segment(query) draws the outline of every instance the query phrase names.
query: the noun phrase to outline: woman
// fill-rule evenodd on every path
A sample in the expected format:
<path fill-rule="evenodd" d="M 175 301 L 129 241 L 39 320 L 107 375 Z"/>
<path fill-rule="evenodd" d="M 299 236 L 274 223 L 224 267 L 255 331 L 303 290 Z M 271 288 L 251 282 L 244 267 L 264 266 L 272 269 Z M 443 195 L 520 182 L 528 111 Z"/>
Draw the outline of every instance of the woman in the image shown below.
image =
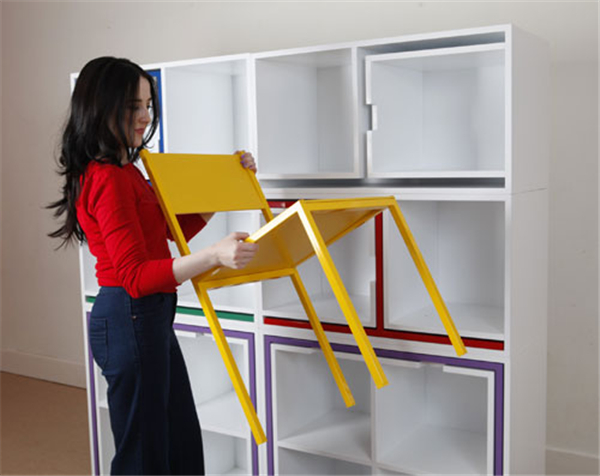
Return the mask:
<path fill-rule="evenodd" d="M 87 240 L 91 253 L 97 258 L 96 275 L 101 288 L 92 309 L 89 327 L 89 338 L 93 355 L 108 383 L 108 403 L 116 453 L 111 465 L 111 474 L 204 474 L 201 434 L 186 368 L 172 328 L 176 306 L 176 287 L 186 280 L 218 266 L 243 268 L 256 253 L 256 244 L 242 242 L 249 235 L 239 232 L 233 233 L 208 248 L 184 257 L 171 258 L 167 242 L 170 234 L 153 190 L 133 164 L 138 159 L 140 150 L 147 146 L 157 128 L 159 117 L 157 94 L 152 78 L 139 66 L 125 59 L 102 57 L 90 61 L 79 74 L 72 97 L 70 115 L 63 133 L 59 172 L 65 179 L 62 199 L 50 205 L 57 218 L 64 217 L 64 224 L 49 236 L 62 239 L 62 243 Z M 182 216 L 179 222 L 188 240 L 202 229 L 212 214 Z M 252 154 L 242 154 L 241 165 L 257 172 Z"/>

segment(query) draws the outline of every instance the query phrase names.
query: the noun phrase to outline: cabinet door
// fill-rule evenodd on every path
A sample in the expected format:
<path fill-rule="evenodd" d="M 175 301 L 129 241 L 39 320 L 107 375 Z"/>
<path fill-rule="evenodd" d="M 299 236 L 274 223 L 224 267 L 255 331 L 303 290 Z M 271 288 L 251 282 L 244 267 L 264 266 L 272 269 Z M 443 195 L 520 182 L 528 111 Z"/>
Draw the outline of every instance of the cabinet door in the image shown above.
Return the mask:
<path fill-rule="evenodd" d="M 371 130 L 367 132 L 368 175 L 375 177 L 426 178 L 493 178 L 504 179 L 506 170 L 505 133 L 506 76 L 504 43 L 488 44 L 371 55 L 365 57 L 366 87 L 366 100 L 372 109 Z"/>
<path fill-rule="evenodd" d="M 269 474 L 358 474 L 376 473 L 399 474 L 502 474 L 503 434 L 503 364 L 379 349 L 375 349 L 391 384 L 380 390 L 375 389 L 355 346 L 332 344 L 357 402 L 355 407 L 346 410 L 316 342 L 276 336 L 265 336 L 268 434 L 268 454 Z"/>

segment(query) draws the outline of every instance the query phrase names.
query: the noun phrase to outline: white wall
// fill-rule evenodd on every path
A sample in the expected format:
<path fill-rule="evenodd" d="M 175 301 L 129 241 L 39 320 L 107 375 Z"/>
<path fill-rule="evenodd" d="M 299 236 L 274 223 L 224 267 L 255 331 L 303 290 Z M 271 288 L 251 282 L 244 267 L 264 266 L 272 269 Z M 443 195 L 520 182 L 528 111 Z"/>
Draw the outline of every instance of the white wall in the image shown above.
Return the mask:
<path fill-rule="evenodd" d="M 44 205 L 57 198 L 61 180 L 54 174 L 54 153 L 69 98 L 69 73 L 79 70 L 88 59 L 105 54 L 129 57 L 139 64 L 242 52 L 249 52 L 512 22 L 550 42 L 553 64 L 553 137 L 550 171 L 550 232 L 548 410 L 549 471 L 563 473 L 597 472 L 598 464 L 598 78 L 598 7 L 596 2 L 347 2 L 243 2 L 200 3 L 90 2 L 66 3 L 2 2 L 2 163 L 0 192 L 2 207 L 1 263 L 2 369 L 76 385 L 85 384 L 77 252 L 73 249 L 55 252 L 53 243 L 44 235 L 56 226 Z"/>

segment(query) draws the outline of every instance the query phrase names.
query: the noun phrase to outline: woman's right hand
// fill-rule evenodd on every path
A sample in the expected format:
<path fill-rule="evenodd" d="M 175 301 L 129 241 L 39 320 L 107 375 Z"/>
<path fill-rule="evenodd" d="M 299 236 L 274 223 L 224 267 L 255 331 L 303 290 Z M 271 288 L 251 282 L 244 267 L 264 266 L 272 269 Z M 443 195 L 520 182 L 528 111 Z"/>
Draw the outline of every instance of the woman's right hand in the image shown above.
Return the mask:
<path fill-rule="evenodd" d="M 214 250 L 219 266 L 223 266 L 236 269 L 242 269 L 249 263 L 256 253 L 258 249 L 258 244 L 243 241 L 250 235 L 244 232 L 234 232 L 213 245 Z"/>

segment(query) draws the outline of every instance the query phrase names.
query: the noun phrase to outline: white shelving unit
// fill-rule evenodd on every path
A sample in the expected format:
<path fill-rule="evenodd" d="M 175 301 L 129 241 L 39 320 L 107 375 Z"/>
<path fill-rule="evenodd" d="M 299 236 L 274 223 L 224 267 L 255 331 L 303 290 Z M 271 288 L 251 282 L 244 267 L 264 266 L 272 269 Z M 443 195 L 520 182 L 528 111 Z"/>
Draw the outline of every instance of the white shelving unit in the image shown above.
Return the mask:
<path fill-rule="evenodd" d="M 390 215 L 364 225 L 329 247 L 333 258 L 391 384 L 376 390 L 316 258 L 304 262 L 299 271 L 358 404 L 346 409 L 291 284 L 284 279 L 215 290 L 210 294 L 246 383 L 253 389 L 258 414 L 267 432 L 268 444 L 257 449 L 203 316 L 196 296 L 189 283 L 180 287 L 176 326 L 188 366 L 203 431 L 207 471 L 212 474 L 543 474 L 545 468 L 547 263 L 548 59 L 546 43 L 510 25 L 506 25 L 148 65 L 161 80 L 163 147 L 166 152 L 229 153 L 242 149 L 254 152 L 265 194 L 268 200 L 284 202 L 296 199 L 395 196 L 468 349 L 467 355 L 457 359 Z M 88 362 L 92 451 L 95 457 L 94 473 L 108 474 L 113 448 L 102 376 Z M 190 244 L 192 250 L 204 249 L 233 231 L 253 232 L 262 225 L 259 212 L 218 213 Z M 82 291 L 88 312 L 96 292 L 94 258 L 81 247 Z"/>

